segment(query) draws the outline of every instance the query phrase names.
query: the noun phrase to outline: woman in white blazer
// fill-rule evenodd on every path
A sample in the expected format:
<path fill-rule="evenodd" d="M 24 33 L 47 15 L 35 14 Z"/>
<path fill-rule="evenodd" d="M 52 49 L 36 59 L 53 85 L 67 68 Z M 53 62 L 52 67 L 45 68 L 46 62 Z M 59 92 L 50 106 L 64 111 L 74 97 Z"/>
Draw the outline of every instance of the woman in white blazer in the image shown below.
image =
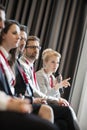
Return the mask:
<path fill-rule="evenodd" d="M 49 48 L 47 49 L 45 49 L 42 54 L 43 66 L 44 67 L 40 69 L 40 70 L 36 72 L 37 80 L 37 81 L 39 85 L 40 91 L 41 91 L 47 95 L 48 96 L 58 97 L 59 98 L 61 96 L 59 90 L 59 88 L 63 87 L 67 87 L 70 86 L 69 80 L 71 79 L 69 78 L 68 78 L 64 80 L 59 83 L 57 79 L 57 77 L 56 79 L 53 73 L 55 73 L 59 66 L 59 64 L 61 56 L 58 52 L 53 50 L 54 49 Z"/>

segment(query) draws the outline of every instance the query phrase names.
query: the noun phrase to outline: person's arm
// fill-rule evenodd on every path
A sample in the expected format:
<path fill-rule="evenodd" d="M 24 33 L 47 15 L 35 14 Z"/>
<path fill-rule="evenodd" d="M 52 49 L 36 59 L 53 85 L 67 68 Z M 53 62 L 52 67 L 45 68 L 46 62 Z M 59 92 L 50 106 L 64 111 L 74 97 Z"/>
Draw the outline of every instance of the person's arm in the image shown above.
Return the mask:
<path fill-rule="evenodd" d="M 48 91 L 48 86 L 49 84 L 47 85 L 47 82 L 46 82 L 47 79 L 44 77 L 44 75 L 43 75 L 42 71 L 40 70 L 36 72 L 37 83 L 38 83 L 39 88 L 42 93 L 47 94 Z M 46 80 L 45 80 L 46 79 Z"/>
<path fill-rule="evenodd" d="M 28 102 L 30 101 L 26 99 L 16 98 L 14 98 L 5 94 L 4 92 L 0 91 L 0 110 L 5 111 L 6 110 L 11 111 L 15 111 L 19 112 L 26 113 L 26 112 L 31 113 L 32 109 L 32 105 Z"/>
<path fill-rule="evenodd" d="M 0 110 L 6 110 L 7 108 L 8 101 L 12 98 L 11 97 L 7 95 L 2 91 L 0 91 Z"/>
<path fill-rule="evenodd" d="M 12 99 L 9 99 L 6 106 L 6 110 L 10 111 L 14 111 L 22 113 L 31 113 L 32 111 L 32 107 L 31 102 L 30 104 L 28 99 L 14 98 L 10 98 Z"/>
<path fill-rule="evenodd" d="M 62 75 L 61 74 L 59 75 L 54 79 L 56 79 L 55 82 L 55 89 L 58 89 L 63 87 L 66 88 L 69 86 L 70 86 L 69 80 L 72 79 L 70 77 L 63 80 L 62 79 Z"/>

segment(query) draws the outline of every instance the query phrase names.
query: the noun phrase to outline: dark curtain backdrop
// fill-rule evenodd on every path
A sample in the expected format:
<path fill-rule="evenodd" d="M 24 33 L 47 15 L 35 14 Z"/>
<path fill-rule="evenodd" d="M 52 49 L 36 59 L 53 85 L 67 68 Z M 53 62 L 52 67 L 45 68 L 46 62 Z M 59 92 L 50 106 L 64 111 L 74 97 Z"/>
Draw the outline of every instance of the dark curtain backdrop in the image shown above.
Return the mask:
<path fill-rule="evenodd" d="M 52 48 L 60 53 L 61 53 L 62 56 L 59 69 L 58 70 L 63 76 L 63 78 L 71 77 L 70 84 L 71 82 L 71 87 L 68 88 L 64 90 L 64 94 L 63 96 L 68 100 L 71 88 L 72 88 L 72 82 L 75 70 L 76 64 L 81 52 L 79 52 L 79 48 L 83 45 L 81 45 L 81 41 L 83 30 L 85 19 L 85 15 L 87 14 L 86 10 L 87 6 L 87 1 L 85 0 L 0 0 L 0 4 L 1 2 L 6 8 L 7 19 L 8 18 L 17 20 L 22 24 L 27 25 L 29 33 L 29 35 L 35 35 L 39 37 L 41 41 L 41 44 L 42 48 L 40 52 L 40 56 L 38 61 L 36 63 L 36 70 L 37 70 L 42 67 L 41 56 L 42 51 L 46 48 Z"/>

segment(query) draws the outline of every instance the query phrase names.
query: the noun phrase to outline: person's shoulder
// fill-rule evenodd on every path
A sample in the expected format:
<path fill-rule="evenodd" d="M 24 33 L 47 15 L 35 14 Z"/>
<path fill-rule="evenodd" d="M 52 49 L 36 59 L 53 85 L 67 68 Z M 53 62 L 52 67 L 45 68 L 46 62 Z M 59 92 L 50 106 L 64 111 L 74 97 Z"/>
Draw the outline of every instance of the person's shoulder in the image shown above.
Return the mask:
<path fill-rule="evenodd" d="M 24 62 L 24 58 L 22 56 L 18 59 L 20 63 L 23 63 Z"/>
<path fill-rule="evenodd" d="M 43 75 L 44 74 L 43 69 L 42 67 L 41 70 L 40 68 L 37 72 L 36 70 L 36 75 Z"/>
<path fill-rule="evenodd" d="M 19 62 L 22 67 L 27 68 L 28 66 L 25 61 L 23 57 L 21 57 L 20 59 L 19 57 Z"/>
<path fill-rule="evenodd" d="M 36 72 L 36 75 L 38 79 L 47 79 L 47 76 L 42 67 L 41 69 Z"/>
<path fill-rule="evenodd" d="M 41 69 L 40 69 L 36 71 L 36 73 L 40 73 L 41 71 Z"/>

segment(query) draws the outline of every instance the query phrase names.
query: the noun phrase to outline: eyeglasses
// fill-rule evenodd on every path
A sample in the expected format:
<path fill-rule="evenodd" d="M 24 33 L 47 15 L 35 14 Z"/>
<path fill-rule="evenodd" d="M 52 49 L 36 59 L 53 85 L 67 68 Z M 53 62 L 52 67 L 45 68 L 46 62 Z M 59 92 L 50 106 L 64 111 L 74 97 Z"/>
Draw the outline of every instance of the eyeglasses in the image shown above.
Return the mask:
<path fill-rule="evenodd" d="M 40 50 L 41 50 L 41 46 L 27 46 L 24 48 L 36 49 L 36 48 Z"/>

